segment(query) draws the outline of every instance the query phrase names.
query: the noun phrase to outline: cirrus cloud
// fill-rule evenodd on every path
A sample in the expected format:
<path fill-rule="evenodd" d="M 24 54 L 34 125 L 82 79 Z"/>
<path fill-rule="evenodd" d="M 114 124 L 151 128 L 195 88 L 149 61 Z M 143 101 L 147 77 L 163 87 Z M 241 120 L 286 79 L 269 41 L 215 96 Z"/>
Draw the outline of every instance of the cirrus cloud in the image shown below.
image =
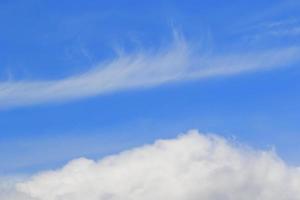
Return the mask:
<path fill-rule="evenodd" d="M 40 103 L 66 101 L 113 92 L 135 88 L 151 87 L 167 83 L 178 82 L 188 80 L 208 78 L 212 77 L 234 75 L 251 71 L 263 70 L 286 66 L 298 62 L 300 57 L 300 47 L 294 46 L 244 52 L 234 52 L 226 54 L 198 53 L 194 51 L 193 46 L 185 40 L 182 36 L 176 34 L 174 42 L 168 46 L 154 51 L 140 51 L 130 54 L 123 54 L 109 61 L 99 63 L 86 72 L 81 74 L 75 75 L 58 80 L 12 80 L 0 82 L 0 108 L 14 107 Z"/>

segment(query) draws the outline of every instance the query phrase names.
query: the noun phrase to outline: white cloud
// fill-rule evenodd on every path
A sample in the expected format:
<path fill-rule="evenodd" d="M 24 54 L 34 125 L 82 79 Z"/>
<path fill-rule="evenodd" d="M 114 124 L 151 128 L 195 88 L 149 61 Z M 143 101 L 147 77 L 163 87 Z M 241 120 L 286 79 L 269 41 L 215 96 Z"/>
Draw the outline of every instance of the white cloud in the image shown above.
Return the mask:
<path fill-rule="evenodd" d="M 246 36 L 244 36 L 246 39 L 254 41 L 261 42 L 267 39 L 268 40 L 272 39 L 270 40 L 276 41 L 276 37 L 278 39 L 283 38 L 286 42 L 290 39 L 297 37 L 300 35 L 300 21 L 296 19 L 284 19 L 286 20 L 271 21 L 258 24 L 256 24 L 253 26 L 247 27 L 246 32 Z M 250 35 L 249 33 L 250 30 Z"/>
<path fill-rule="evenodd" d="M 193 130 L 175 139 L 157 141 L 153 144 L 126 151 L 114 156 L 109 156 L 97 161 L 82 158 L 72 161 L 66 165 L 62 169 L 40 173 L 34 176 L 29 180 L 16 184 L 18 195 L 27 195 L 26 197 L 16 196 L 6 199 L 21 200 L 26 200 L 30 197 L 36 200 L 80 200 L 84 199 L 93 200 L 163 200 L 167 199 L 178 200 L 274 200 L 300 200 L 300 168 L 289 166 L 272 151 L 260 151 L 251 149 L 238 144 L 234 144 L 218 136 L 201 134 Z"/>
<path fill-rule="evenodd" d="M 23 180 L 25 180 L 25 177 L 17 176 L 13 177 L 9 176 L 10 177 L 0 177 L 0 199 L 3 200 L 33 200 L 33 198 L 21 192 L 16 191 L 15 188 L 15 184 L 22 181 Z"/>
<path fill-rule="evenodd" d="M 102 94 L 126 89 L 148 87 L 170 82 L 206 78 L 216 76 L 232 75 L 250 71 L 260 70 L 278 67 L 286 66 L 299 60 L 300 51 L 300 47 L 294 47 L 264 50 L 252 52 L 238 53 L 233 53 L 225 55 L 201 54 L 200 55 L 194 52 L 192 47 L 180 36 L 175 38 L 174 43 L 166 48 L 160 49 L 155 52 L 151 51 L 147 51 L 121 55 L 113 60 L 101 63 L 95 66 L 90 70 L 82 74 L 76 75 L 59 80 L 47 80 L 33 81 L 23 80 L 17 81 L 11 80 L 4 82 L 0 82 L 0 107 L 10 107 L 38 103 L 64 101 Z"/>

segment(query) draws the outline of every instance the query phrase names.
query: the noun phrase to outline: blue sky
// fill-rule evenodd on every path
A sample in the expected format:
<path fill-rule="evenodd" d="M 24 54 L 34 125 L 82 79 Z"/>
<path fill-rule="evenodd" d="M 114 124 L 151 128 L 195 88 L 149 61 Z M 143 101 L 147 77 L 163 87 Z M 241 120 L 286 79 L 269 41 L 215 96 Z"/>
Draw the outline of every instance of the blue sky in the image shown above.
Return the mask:
<path fill-rule="evenodd" d="M 292 0 L 282 1 L 163 1 L 61 1 L 2 1 L 0 3 L 0 152 L 0 174 L 32 173 L 40 170 L 58 167 L 71 159 L 83 156 L 97 158 L 162 138 L 169 138 L 191 129 L 218 134 L 263 149 L 275 148 L 279 155 L 290 164 L 299 165 L 300 103 L 300 59 L 300 3 Z"/>

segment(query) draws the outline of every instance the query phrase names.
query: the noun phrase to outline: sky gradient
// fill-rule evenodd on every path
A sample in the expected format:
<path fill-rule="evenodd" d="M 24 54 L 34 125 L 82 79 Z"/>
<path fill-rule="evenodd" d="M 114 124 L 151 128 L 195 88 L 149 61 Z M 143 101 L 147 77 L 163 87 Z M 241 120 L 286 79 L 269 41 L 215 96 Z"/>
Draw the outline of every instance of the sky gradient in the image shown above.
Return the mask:
<path fill-rule="evenodd" d="M 30 175 L 42 170 L 55 169 L 64 165 L 70 160 L 81 157 L 97 159 L 161 139 L 173 138 L 192 129 L 196 129 L 203 133 L 213 133 L 232 141 L 237 141 L 256 148 L 265 150 L 276 149 L 277 154 L 287 163 L 292 166 L 299 166 L 300 116 L 300 2 L 292 0 L 217 1 L 213 0 L 193 1 L 81 1 L 42 1 L 38 0 L 18 1 L 4 1 L 0 2 L 0 170 L 0 176 Z"/>

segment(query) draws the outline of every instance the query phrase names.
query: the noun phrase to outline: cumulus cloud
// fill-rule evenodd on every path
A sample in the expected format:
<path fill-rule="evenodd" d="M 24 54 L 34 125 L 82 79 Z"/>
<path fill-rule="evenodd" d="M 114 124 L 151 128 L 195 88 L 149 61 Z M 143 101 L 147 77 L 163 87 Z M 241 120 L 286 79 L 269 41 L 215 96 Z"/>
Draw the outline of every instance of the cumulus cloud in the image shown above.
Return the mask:
<path fill-rule="evenodd" d="M 250 52 L 235 52 L 228 54 L 217 55 L 205 53 L 201 54 L 194 51 L 192 45 L 187 42 L 183 37 L 177 35 L 172 43 L 167 47 L 158 49 L 157 51 L 141 51 L 130 54 L 122 54 L 114 59 L 97 64 L 88 71 L 84 73 L 72 76 L 59 80 L 9 80 L 4 82 L 0 82 L 0 107 L 9 107 L 39 103 L 50 102 L 64 101 L 103 94 L 127 89 L 156 86 L 165 83 L 180 81 L 238 74 L 240 73 L 286 66 L 299 60 L 300 51 L 300 47 L 291 47 L 275 49 L 268 49 Z"/>
<path fill-rule="evenodd" d="M 215 135 L 200 134 L 197 130 L 193 130 L 174 139 L 158 140 L 154 144 L 144 146 L 123 152 L 117 155 L 109 156 L 97 161 L 82 158 L 74 160 L 57 170 L 40 173 L 25 181 L 16 184 L 14 198 L 7 198 L 15 200 L 80 200 L 84 199 L 93 200 L 163 200 L 167 199 L 180 200 L 286 200 L 300 200 L 300 168 L 289 166 L 272 151 L 266 151 L 254 150 L 232 142 Z"/>

